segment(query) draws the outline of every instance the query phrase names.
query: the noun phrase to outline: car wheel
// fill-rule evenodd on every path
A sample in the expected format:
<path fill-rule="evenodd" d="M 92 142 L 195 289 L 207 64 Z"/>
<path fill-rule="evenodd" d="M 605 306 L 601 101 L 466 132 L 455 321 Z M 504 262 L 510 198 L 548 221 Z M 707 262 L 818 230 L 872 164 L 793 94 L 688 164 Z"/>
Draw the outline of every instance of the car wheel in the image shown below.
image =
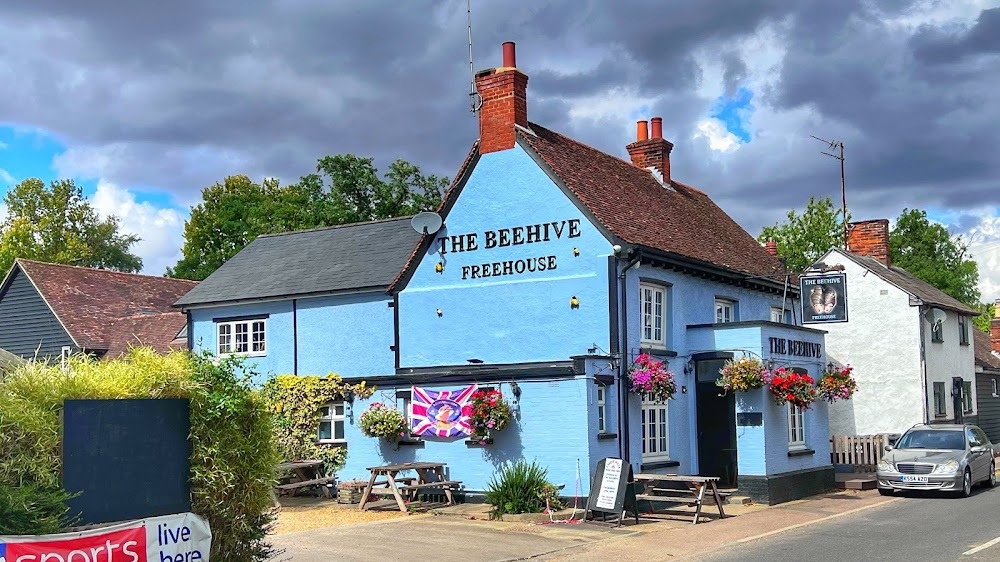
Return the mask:
<path fill-rule="evenodd" d="M 985 484 L 986 487 L 991 488 L 996 487 L 997 484 L 996 467 L 995 461 L 991 463 L 989 477 L 986 481 Z"/>
<path fill-rule="evenodd" d="M 962 489 L 960 493 L 960 497 L 967 498 L 971 496 L 972 488 L 972 478 L 971 471 L 967 468 L 965 469 L 963 480 L 963 485 Z"/>
<path fill-rule="evenodd" d="M 892 496 L 893 494 L 893 490 L 889 489 L 887 489 L 879 488 L 878 491 L 880 495 L 885 496 Z"/>

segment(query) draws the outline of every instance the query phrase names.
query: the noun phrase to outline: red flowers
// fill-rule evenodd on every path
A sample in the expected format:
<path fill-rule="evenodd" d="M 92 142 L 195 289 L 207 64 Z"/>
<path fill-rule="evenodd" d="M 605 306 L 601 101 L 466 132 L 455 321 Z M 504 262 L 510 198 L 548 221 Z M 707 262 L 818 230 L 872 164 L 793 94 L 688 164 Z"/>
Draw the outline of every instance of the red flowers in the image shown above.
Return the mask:
<path fill-rule="evenodd" d="M 478 391 L 472 395 L 470 421 L 473 431 L 473 438 L 479 438 L 483 440 L 493 432 L 502 430 L 509 424 L 512 414 L 510 407 L 504 399 L 501 392 L 497 390 L 490 390 L 486 391 Z"/>
<path fill-rule="evenodd" d="M 783 405 L 788 402 L 808 410 L 811 403 L 815 400 L 817 392 L 814 379 L 808 375 L 791 372 L 782 367 L 773 372 L 770 384 L 770 392 L 775 396 L 775 400 L 778 405 Z"/>

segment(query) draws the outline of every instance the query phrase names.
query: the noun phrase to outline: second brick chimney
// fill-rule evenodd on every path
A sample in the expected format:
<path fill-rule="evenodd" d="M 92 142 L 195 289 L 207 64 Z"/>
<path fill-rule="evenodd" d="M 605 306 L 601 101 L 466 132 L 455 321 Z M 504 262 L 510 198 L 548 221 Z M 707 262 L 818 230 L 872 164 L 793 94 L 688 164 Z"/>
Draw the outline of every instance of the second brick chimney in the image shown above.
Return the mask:
<path fill-rule="evenodd" d="M 891 266 L 889 246 L 889 222 L 886 218 L 873 220 L 850 223 L 848 229 L 848 251 L 857 254 L 874 258 L 881 262 L 887 267 Z"/>
<path fill-rule="evenodd" d="M 475 78 L 476 88 L 483 101 L 479 113 L 480 137 L 480 155 L 514 148 L 516 139 L 516 125 L 528 127 L 526 95 L 527 76 L 516 68 L 515 43 L 506 41 L 503 45 L 503 66 L 478 72 Z"/>
<path fill-rule="evenodd" d="M 662 118 L 658 117 L 651 118 L 652 132 L 648 131 L 646 120 L 637 121 L 637 134 L 636 141 L 626 146 L 632 162 L 635 166 L 646 169 L 653 168 L 661 174 L 663 184 L 669 186 L 671 181 L 670 164 L 670 154 L 674 145 L 662 137 Z"/>
<path fill-rule="evenodd" d="M 990 323 L 990 335 L 992 351 L 1000 353 L 1000 299 L 997 299 L 994 304 L 995 311 Z"/>

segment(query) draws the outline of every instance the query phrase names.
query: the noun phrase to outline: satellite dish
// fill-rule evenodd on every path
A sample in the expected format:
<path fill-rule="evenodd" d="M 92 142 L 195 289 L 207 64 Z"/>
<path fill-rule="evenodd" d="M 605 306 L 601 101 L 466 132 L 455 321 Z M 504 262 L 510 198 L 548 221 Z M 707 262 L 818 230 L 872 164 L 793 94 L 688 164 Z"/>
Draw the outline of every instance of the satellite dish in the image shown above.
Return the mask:
<path fill-rule="evenodd" d="M 437 213 L 431 212 L 420 212 L 411 219 L 411 227 L 417 232 L 424 235 L 433 234 L 439 231 L 443 223 L 442 218 Z"/>
<path fill-rule="evenodd" d="M 933 324 L 938 324 L 943 323 L 946 318 L 946 312 L 938 308 L 931 308 L 926 315 L 929 322 Z"/>

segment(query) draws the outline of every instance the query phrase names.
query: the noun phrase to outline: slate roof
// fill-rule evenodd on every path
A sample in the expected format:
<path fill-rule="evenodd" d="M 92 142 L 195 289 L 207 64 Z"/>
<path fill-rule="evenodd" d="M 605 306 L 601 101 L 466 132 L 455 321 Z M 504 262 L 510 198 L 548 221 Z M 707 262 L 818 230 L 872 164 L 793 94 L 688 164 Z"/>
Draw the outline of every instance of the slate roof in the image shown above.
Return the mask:
<path fill-rule="evenodd" d="M 859 265 L 867 269 L 885 281 L 893 285 L 926 304 L 940 308 L 974 316 L 979 314 L 979 312 L 910 273 L 904 269 L 896 266 L 887 267 L 881 262 L 871 257 L 841 250 L 837 250 Z"/>
<path fill-rule="evenodd" d="M 1000 372 L 1000 358 L 993 354 L 991 350 L 990 334 L 976 328 L 973 329 L 974 338 L 973 342 L 975 353 L 975 363 L 987 370 L 991 370 Z"/>
<path fill-rule="evenodd" d="M 172 303 L 196 286 L 198 282 L 18 259 L 15 264 L 25 273 L 77 345 L 82 348 L 97 351 L 107 351 L 106 356 L 115 357 L 130 344 L 150 346 L 161 352 L 167 351 L 174 336 L 186 323 L 186 316 L 172 308 Z"/>
<path fill-rule="evenodd" d="M 259 236 L 189 293 L 175 302 L 175 306 L 185 307 L 209 304 L 373 289 L 384 291 L 399 273 L 421 236 L 410 227 L 410 216 L 391 219 L 277 234 Z"/>
<path fill-rule="evenodd" d="M 609 232 L 627 243 L 679 256 L 745 276 L 770 278 L 774 282 L 783 282 L 784 266 L 702 191 L 674 180 L 667 188 L 651 173 L 628 162 L 530 122 L 529 131 L 517 130 L 519 144 L 536 154 Z M 438 210 L 446 213 L 460 192 L 461 179 L 478 154 L 478 141 L 461 167 Z M 406 269 L 414 267 L 419 250 L 414 250 Z M 403 271 L 391 290 L 398 290 L 397 284 L 407 277 Z"/>

